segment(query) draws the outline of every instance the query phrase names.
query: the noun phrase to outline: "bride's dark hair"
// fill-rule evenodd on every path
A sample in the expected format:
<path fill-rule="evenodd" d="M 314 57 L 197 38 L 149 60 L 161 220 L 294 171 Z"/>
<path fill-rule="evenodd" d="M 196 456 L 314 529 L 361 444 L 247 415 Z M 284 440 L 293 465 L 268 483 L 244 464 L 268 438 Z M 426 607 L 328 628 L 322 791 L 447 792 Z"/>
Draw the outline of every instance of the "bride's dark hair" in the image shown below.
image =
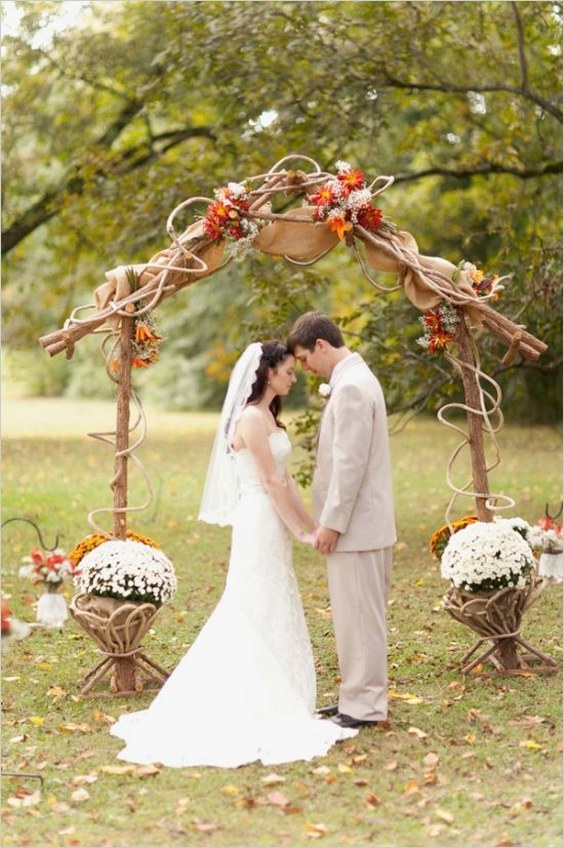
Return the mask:
<path fill-rule="evenodd" d="M 256 375 L 247 404 L 253 403 L 259 400 L 263 395 L 266 389 L 268 382 L 268 368 L 275 368 L 289 356 L 293 355 L 292 352 L 285 343 L 276 339 L 267 341 L 262 343 L 262 355 L 256 373 Z M 275 396 L 269 406 L 278 427 L 286 429 L 282 422 L 278 419 L 281 412 L 282 405 L 280 396 Z"/>

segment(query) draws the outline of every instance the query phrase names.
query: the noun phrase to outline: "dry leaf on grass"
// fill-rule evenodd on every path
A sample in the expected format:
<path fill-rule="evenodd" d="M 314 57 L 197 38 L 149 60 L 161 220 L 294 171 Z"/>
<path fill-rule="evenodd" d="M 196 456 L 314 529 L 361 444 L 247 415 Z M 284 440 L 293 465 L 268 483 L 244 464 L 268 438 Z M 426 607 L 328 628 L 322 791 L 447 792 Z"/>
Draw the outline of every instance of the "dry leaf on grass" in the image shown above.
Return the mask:
<path fill-rule="evenodd" d="M 448 812 L 442 809 L 437 807 L 434 811 L 435 815 L 444 822 L 449 825 L 453 823 L 454 819 L 454 816 Z"/>
<path fill-rule="evenodd" d="M 408 734 L 416 737 L 420 739 L 422 739 L 427 738 L 428 734 L 420 729 L 416 727 L 413 726 L 408 728 Z"/>
<path fill-rule="evenodd" d="M 324 765 L 316 768 L 312 770 L 312 774 L 320 776 L 325 776 L 329 774 L 330 772 L 330 768 Z"/>
<path fill-rule="evenodd" d="M 311 838 L 319 838 L 327 835 L 328 831 L 325 825 L 321 823 L 313 824 L 315 823 L 306 823 L 305 826 L 307 836 Z"/>
<path fill-rule="evenodd" d="M 113 765 L 109 765 L 107 766 L 102 766 L 100 769 L 101 772 L 108 775 L 121 776 L 135 773 L 136 765 L 125 765 L 121 766 Z"/>
<path fill-rule="evenodd" d="M 95 709 L 92 714 L 95 721 L 101 722 L 105 724 L 112 725 L 117 721 L 114 717 L 110 716 L 99 710 Z"/>
<path fill-rule="evenodd" d="M 60 732 L 75 733 L 73 732 L 88 733 L 92 732 L 90 726 L 84 723 L 76 723 L 68 722 L 70 723 L 61 724 L 58 729 Z"/>
<path fill-rule="evenodd" d="M 409 780 L 404 786 L 404 794 L 408 795 L 413 794 L 420 792 L 420 786 L 417 780 Z"/>
<path fill-rule="evenodd" d="M 281 791 L 275 790 L 277 791 L 270 792 L 267 796 L 269 803 L 275 806 L 282 807 L 289 805 L 290 803 L 289 799 L 280 792 Z"/>
<path fill-rule="evenodd" d="M 535 741 L 530 739 L 526 739 L 528 740 L 523 740 L 519 743 L 519 747 L 535 751 L 542 749 L 543 746 Z"/>
<path fill-rule="evenodd" d="M 239 788 L 235 785 L 230 784 L 222 787 L 221 790 L 224 793 L 228 795 L 234 796 L 239 794 Z"/>
<path fill-rule="evenodd" d="M 55 703 L 63 699 L 67 696 L 68 692 L 58 685 L 50 685 L 46 693 L 49 697 L 53 698 L 53 702 Z"/>
<path fill-rule="evenodd" d="M 184 814 L 191 802 L 191 800 L 187 795 L 178 799 L 176 804 L 175 811 L 174 810 L 176 816 L 180 816 Z"/>
<path fill-rule="evenodd" d="M 494 848 L 513 848 L 516 844 L 509 837 L 507 833 L 504 833 L 500 839 L 500 840 L 494 843 Z"/>
<path fill-rule="evenodd" d="M 272 786 L 284 783 L 286 779 L 283 777 L 274 773 L 272 773 L 261 779 L 264 786 Z"/>
<path fill-rule="evenodd" d="M 197 831 L 205 833 L 209 833 L 213 832 L 217 830 L 219 826 L 217 824 L 200 820 L 199 818 L 194 818 L 191 823 L 193 828 Z"/>
<path fill-rule="evenodd" d="M 146 765 L 141 765 L 136 767 L 134 772 L 134 776 L 141 778 L 154 777 L 160 774 L 163 768 L 155 764 L 148 764 Z"/>
<path fill-rule="evenodd" d="M 93 774 L 77 775 L 72 778 L 70 782 L 72 786 L 90 785 L 98 780 L 98 775 L 94 773 Z"/>
<path fill-rule="evenodd" d="M 91 796 L 89 792 L 83 787 L 80 787 L 70 794 L 70 799 L 76 803 L 80 803 L 85 801 L 90 800 Z"/>

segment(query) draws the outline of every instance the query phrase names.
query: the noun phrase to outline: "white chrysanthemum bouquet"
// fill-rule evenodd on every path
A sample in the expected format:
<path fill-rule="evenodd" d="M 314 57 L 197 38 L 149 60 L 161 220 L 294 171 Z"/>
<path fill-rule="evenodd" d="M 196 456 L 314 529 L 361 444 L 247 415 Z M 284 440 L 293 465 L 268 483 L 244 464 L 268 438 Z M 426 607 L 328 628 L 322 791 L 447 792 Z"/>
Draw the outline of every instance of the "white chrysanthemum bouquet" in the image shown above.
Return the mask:
<path fill-rule="evenodd" d="M 532 549 L 526 538 L 528 524 L 520 519 L 509 519 L 490 523 L 484 522 L 476 522 L 468 525 L 451 536 L 441 557 L 441 576 L 451 581 L 454 586 L 470 592 L 486 592 L 509 587 L 523 589 L 529 584 L 535 564 Z"/>
<path fill-rule="evenodd" d="M 80 562 L 81 574 L 74 580 L 78 592 L 113 598 L 126 601 L 147 602 L 159 606 L 172 598 L 177 588 L 177 583 L 173 565 L 161 550 L 137 541 L 112 540 L 99 545 L 84 556 Z"/>

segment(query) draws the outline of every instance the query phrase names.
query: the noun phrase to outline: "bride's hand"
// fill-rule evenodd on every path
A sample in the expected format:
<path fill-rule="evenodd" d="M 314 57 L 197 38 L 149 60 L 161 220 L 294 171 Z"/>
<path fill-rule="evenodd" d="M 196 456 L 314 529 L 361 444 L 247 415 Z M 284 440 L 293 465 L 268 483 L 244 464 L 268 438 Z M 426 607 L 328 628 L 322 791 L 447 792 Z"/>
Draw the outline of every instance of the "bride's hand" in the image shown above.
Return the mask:
<path fill-rule="evenodd" d="M 313 548 L 314 541 L 314 537 L 312 533 L 301 532 L 298 538 L 299 541 Z"/>

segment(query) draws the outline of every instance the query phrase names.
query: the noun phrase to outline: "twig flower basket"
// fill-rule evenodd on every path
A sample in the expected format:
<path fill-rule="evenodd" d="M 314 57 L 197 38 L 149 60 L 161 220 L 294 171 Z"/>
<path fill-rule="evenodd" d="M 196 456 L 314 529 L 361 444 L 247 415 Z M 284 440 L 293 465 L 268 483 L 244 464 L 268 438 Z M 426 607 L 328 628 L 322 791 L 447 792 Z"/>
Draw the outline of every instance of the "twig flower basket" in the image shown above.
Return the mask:
<path fill-rule="evenodd" d="M 500 674 L 520 673 L 524 670 L 550 672 L 556 670 L 556 662 L 523 639 L 520 633 L 523 614 L 538 597 L 544 586 L 544 580 L 536 573 L 533 552 L 526 538 L 528 525 L 521 518 L 488 522 L 475 521 L 467 524 L 450 536 L 441 556 L 441 575 L 451 581 L 451 587 L 443 597 L 443 606 L 452 617 L 478 634 L 480 639 L 463 658 L 461 664 L 463 673 L 467 673 L 489 658 Z M 490 646 L 476 658 L 471 659 L 475 652 L 486 644 Z M 525 655 L 519 653 L 519 648 L 525 648 L 529 653 Z"/>
<path fill-rule="evenodd" d="M 80 574 L 75 581 L 78 592 L 71 601 L 70 610 L 74 619 L 96 643 L 105 657 L 85 678 L 82 694 L 87 694 L 107 673 L 111 672 L 110 692 L 128 694 L 143 690 L 142 672 L 160 685 L 167 676 L 167 672 L 147 657 L 141 650 L 141 641 L 154 622 L 161 606 L 172 598 L 177 584 L 173 565 L 152 540 L 137 541 L 132 538 L 125 540 L 107 540 L 103 537 L 88 537 L 75 550 L 77 556 L 95 540 L 98 544 L 80 558 Z"/>

